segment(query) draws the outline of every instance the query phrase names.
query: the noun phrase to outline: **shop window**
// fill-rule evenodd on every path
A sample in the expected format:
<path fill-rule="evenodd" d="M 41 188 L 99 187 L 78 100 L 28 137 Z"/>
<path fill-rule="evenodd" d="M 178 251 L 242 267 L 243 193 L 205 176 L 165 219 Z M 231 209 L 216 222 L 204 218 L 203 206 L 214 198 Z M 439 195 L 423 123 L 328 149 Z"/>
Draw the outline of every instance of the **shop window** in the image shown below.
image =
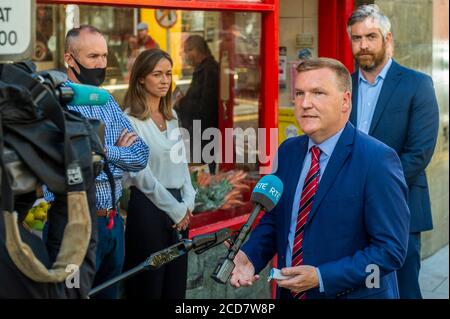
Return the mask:
<path fill-rule="evenodd" d="M 57 62 L 59 51 L 56 26 L 57 16 L 56 6 L 48 5 L 36 5 L 36 30 L 35 45 L 32 60 L 36 63 L 38 70 L 45 69 L 57 68 L 58 66 Z"/>
<path fill-rule="evenodd" d="M 79 24 L 88 24 L 93 26 L 100 30 L 106 39 L 108 47 L 108 64 L 104 86 L 113 94 L 118 101 L 122 101 L 127 87 L 126 82 L 127 64 L 130 53 L 129 40 L 130 36 L 134 34 L 135 9 L 130 8 L 114 7 L 79 6 Z"/>
<path fill-rule="evenodd" d="M 37 15 L 41 17 L 39 28 L 42 39 L 41 51 L 36 50 L 36 61 L 40 63 L 51 61 L 49 65 L 42 65 L 41 69 L 48 68 L 64 68 L 63 53 L 64 38 L 68 29 L 81 24 L 91 24 L 103 33 L 107 41 L 109 52 L 107 74 L 103 87 L 110 91 L 121 105 L 128 86 L 129 73 L 134 60 L 142 49 L 136 41 L 138 34 L 137 27 L 139 23 L 147 23 L 148 33 L 159 47 L 170 54 L 174 62 L 173 71 L 174 89 L 186 93 L 191 85 L 194 69 L 186 60 L 184 45 L 187 38 L 193 35 L 199 36 L 205 40 L 219 69 L 217 81 L 218 89 L 215 106 L 218 116 L 217 126 L 221 133 L 221 145 L 225 140 L 225 132 L 227 128 L 239 129 L 252 136 L 243 138 L 243 145 L 236 142 L 232 148 L 233 156 L 225 156 L 225 148 L 220 148 L 221 158 L 215 171 L 220 175 L 229 170 L 242 171 L 246 177 L 242 182 L 248 184 L 239 200 L 248 204 L 251 189 L 259 177 L 258 147 L 259 108 L 261 77 L 261 14 L 252 12 L 233 12 L 150 9 L 79 5 L 43 5 L 38 7 Z M 228 205 L 235 214 L 244 214 L 247 210 L 240 207 Z M 190 168 L 200 169 L 206 166 L 194 162 Z M 211 211 L 219 208 L 212 206 Z"/>

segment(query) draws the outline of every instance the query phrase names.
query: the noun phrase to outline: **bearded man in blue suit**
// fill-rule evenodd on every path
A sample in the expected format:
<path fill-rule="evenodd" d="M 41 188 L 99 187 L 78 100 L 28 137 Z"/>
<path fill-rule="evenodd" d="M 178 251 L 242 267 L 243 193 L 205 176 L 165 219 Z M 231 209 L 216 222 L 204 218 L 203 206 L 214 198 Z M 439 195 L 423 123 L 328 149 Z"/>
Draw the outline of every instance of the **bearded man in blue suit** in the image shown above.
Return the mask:
<path fill-rule="evenodd" d="M 433 229 L 430 199 L 425 169 L 431 160 L 436 143 L 439 124 L 439 112 L 432 80 L 428 75 L 401 66 L 390 57 L 393 50 L 393 43 L 390 20 L 374 5 L 365 5 L 357 9 L 348 20 L 348 32 L 351 40 L 353 55 L 360 69 L 352 75 L 353 89 L 353 105 L 350 120 L 358 129 L 374 137 L 394 149 L 400 158 L 408 188 L 408 202 L 411 218 L 407 255 L 404 265 L 397 273 L 401 299 L 422 299 L 419 283 L 421 232 Z"/>
<path fill-rule="evenodd" d="M 271 211 L 266 213 L 234 259 L 235 266 L 229 283 L 235 287 L 250 286 L 258 279 L 258 274 L 277 253 L 279 267 L 287 279 L 278 280 L 277 297 L 290 299 L 343 298 L 399 298 L 396 272 L 405 260 L 409 227 L 409 210 L 407 204 L 407 188 L 400 161 L 395 151 L 377 140 L 357 130 L 348 121 L 351 110 L 351 80 L 349 72 L 339 61 L 324 58 L 305 60 L 297 68 L 295 107 L 296 118 L 305 135 L 288 139 L 278 148 L 278 167 L 275 173 L 284 184 L 284 191 L 277 206 Z"/>

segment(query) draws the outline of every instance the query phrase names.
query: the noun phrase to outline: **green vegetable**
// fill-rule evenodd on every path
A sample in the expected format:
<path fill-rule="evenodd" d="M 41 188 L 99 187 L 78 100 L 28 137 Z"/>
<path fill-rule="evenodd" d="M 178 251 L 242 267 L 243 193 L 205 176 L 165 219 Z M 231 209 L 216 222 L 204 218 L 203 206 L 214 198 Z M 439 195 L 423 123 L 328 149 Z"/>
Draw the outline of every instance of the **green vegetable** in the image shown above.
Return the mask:
<path fill-rule="evenodd" d="M 195 202 L 195 207 L 194 212 L 200 212 L 219 209 L 224 203 L 224 199 L 227 194 L 231 191 L 232 185 L 225 179 L 223 179 L 213 183 L 207 187 L 199 187 L 196 183 L 196 179 L 192 179 L 193 185 L 197 192 Z"/>

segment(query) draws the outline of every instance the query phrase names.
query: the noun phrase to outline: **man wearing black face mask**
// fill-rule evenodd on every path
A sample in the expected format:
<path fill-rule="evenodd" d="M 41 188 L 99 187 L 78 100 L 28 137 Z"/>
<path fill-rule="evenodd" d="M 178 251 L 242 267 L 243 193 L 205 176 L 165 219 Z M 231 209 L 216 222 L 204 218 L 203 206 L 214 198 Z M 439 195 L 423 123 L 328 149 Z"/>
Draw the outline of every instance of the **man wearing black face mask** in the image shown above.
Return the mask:
<path fill-rule="evenodd" d="M 68 78 L 73 82 L 98 86 L 102 84 L 105 78 L 107 63 L 107 55 L 108 53 L 106 41 L 102 34 L 94 27 L 86 25 L 83 25 L 78 28 L 74 28 L 67 33 L 65 44 L 65 50 L 64 59 L 68 66 Z"/>
<path fill-rule="evenodd" d="M 106 67 L 102 67 L 88 68 L 84 67 L 72 54 L 69 54 L 78 67 L 79 71 L 76 71 L 75 67 L 70 67 L 70 69 L 73 73 L 76 78 L 80 83 L 87 84 L 95 86 L 100 86 L 103 82 L 105 78 L 106 71 Z M 101 57 L 101 63 L 103 63 L 103 60 L 106 61 L 106 57 Z"/>
<path fill-rule="evenodd" d="M 114 177 L 115 191 L 115 200 L 113 200 L 112 192 L 107 175 L 103 171 L 96 179 L 96 197 L 98 236 L 98 240 L 96 256 L 96 270 L 94 284 L 96 286 L 120 274 L 122 269 L 124 254 L 124 224 L 118 210 L 118 201 L 122 192 L 121 178 L 124 171 L 133 172 L 139 171 L 146 167 L 149 154 L 149 148 L 134 132 L 129 121 L 124 115 L 114 98 L 110 96 L 108 102 L 102 106 L 82 105 L 68 105 L 68 109 L 76 111 L 88 118 L 94 118 L 102 121 L 105 125 L 105 134 L 104 141 L 107 163 Z M 104 81 L 108 53 L 106 41 L 102 34 L 94 27 L 87 25 L 83 25 L 68 31 L 66 38 L 64 59 L 68 66 L 68 79 L 73 82 L 98 86 Z M 52 226 L 51 219 L 65 214 L 65 203 L 56 198 L 50 193 L 46 192 L 45 197 L 47 201 L 54 201 L 49 216 L 49 228 L 46 246 L 59 243 L 49 235 L 55 233 L 55 229 L 49 230 Z M 117 287 L 110 287 L 94 297 L 117 299 Z"/>

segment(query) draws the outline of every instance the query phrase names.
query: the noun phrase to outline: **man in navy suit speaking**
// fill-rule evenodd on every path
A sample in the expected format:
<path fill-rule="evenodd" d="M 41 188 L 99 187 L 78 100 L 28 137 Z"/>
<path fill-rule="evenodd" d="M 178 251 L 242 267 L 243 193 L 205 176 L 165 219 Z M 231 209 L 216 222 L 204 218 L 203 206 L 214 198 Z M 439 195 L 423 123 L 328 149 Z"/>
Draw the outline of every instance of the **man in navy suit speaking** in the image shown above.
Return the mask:
<path fill-rule="evenodd" d="M 425 170 L 431 159 L 436 143 L 439 124 L 439 112 L 432 80 L 428 75 L 401 66 L 390 57 L 393 47 L 393 41 L 390 21 L 379 9 L 376 5 L 363 5 L 352 14 L 347 23 L 353 54 L 359 70 L 352 75 L 353 89 L 352 108 L 350 120 L 358 129 L 374 137 L 394 149 L 400 158 L 408 188 L 408 204 L 411 216 L 410 229 L 406 261 L 397 274 L 401 299 L 422 299 L 419 283 L 421 232 L 433 229 L 429 191 Z"/>
<path fill-rule="evenodd" d="M 351 79 L 348 70 L 339 61 L 323 58 L 305 60 L 297 68 L 298 73 L 295 84 L 295 116 L 305 135 L 287 139 L 278 149 L 278 168 L 275 174 L 284 183 L 284 190 L 277 207 L 265 214 L 234 260 L 236 266 L 229 282 L 234 287 L 248 286 L 258 279 L 258 274 L 274 256 L 278 253 L 278 266 L 287 279 L 278 280 L 277 298 L 293 299 L 340 298 L 399 298 L 396 272 L 402 265 L 406 255 L 410 218 L 407 203 L 407 188 L 400 161 L 395 151 L 377 140 L 359 131 L 348 121 L 351 110 Z"/>

